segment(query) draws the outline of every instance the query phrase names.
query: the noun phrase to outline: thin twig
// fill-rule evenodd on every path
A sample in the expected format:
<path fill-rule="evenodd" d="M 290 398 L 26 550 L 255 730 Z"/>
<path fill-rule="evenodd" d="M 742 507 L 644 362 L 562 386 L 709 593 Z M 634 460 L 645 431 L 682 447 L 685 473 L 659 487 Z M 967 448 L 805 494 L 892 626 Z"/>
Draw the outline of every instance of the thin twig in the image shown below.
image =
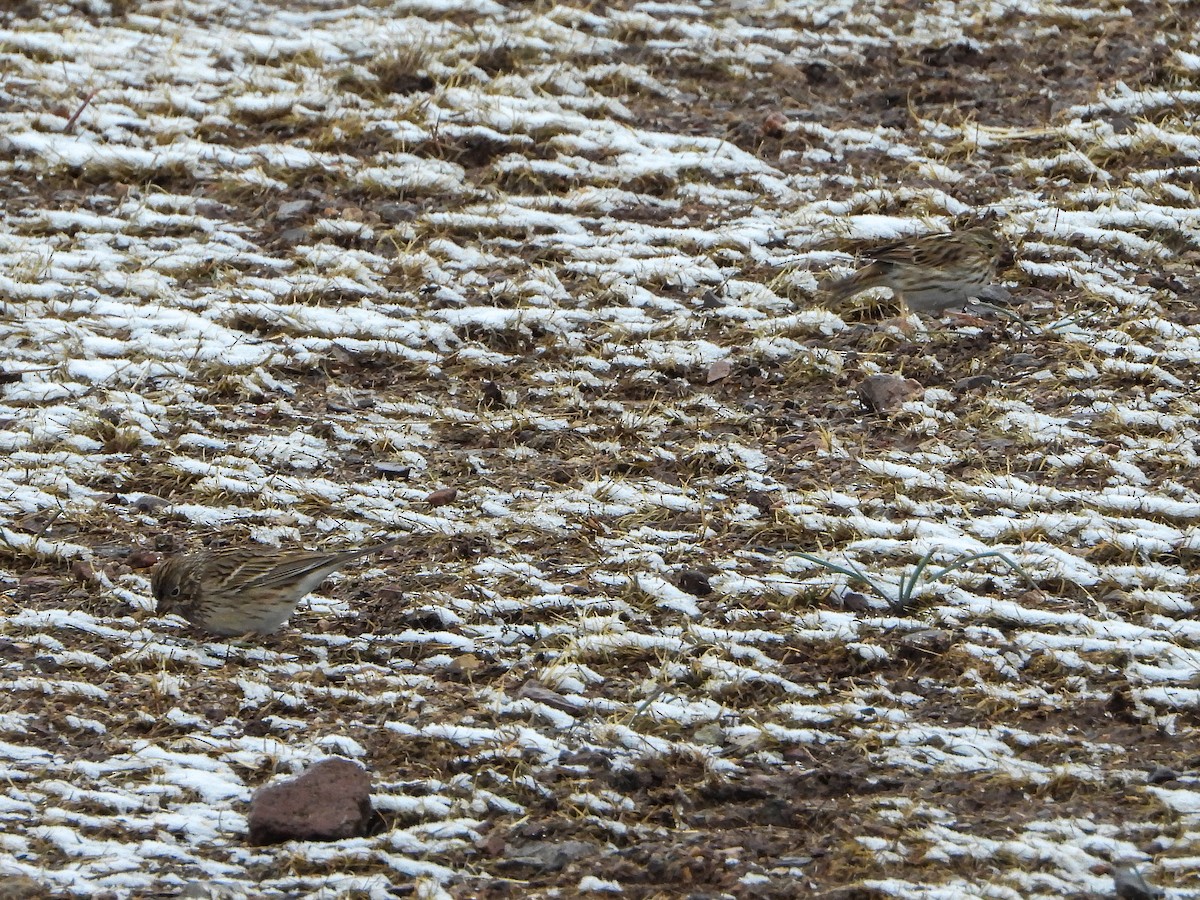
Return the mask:
<path fill-rule="evenodd" d="M 85 109 L 96 95 L 99 89 L 93 89 L 84 99 L 81 105 L 76 111 L 68 120 L 63 129 L 64 133 L 69 133 L 73 128 L 79 118 Z"/>

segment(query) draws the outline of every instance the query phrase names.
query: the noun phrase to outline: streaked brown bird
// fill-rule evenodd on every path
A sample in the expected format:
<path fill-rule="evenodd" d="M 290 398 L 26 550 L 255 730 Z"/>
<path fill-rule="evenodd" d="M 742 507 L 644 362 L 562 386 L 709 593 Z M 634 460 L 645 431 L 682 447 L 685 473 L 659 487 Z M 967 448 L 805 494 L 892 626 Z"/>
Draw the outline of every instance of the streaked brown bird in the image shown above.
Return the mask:
<path fill-rule="evenodd" d="M 888 287 L 902 307 L 921 313 L 936 313 L 967 302 L 993 281 L 1004 246 L 1003 241 L 987 227 L 981 226 L 951 233 L 933 234 L 887 243 L 868 250 L 865 254 L 872 262 L 853 273 L 826 286 L 826 291 L 834 303 L 841 302 L 862 291 L 877 287 Z"/>
<path fill-rule="evenodd" d="M 294 611 L 300 600 L 315 589 L 331 574 L 360 557 L 381 552 L 405 540 L 401 537 L 365 548 L 330 552 L 300 550 L 281 550 L 267 546 L 250 546 L 198 552 L 166 559 L 157 566 L 150 580 L 159 615 L 174 613 L 202 628 L 221 636 L 264 634 L 276 631 Z"/>

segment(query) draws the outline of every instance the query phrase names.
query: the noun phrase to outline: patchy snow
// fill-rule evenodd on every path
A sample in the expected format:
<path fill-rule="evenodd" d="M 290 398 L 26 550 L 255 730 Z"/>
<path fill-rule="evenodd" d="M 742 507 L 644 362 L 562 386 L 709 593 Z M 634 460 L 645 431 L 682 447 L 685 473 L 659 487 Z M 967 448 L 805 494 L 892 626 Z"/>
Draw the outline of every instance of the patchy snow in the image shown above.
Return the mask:
<path fill-rule="evenodd" d="M 65 897 L 176 892 L 197 884 L 273 896 L 470 897 L 502 878 L 599 896 L 678 889 L 782 896 L 845 879 L 893 897 L 1048 897 L 1110 892 L 1112 866 L 1137 865 L 1176 897 L 1199 897 L 1200 803 L 1196 772 L 1200 520 L 1196 204 L 1200 54 L 1189 29 L 1159 27 L 1144 83 L 1115 75 L 1136 10 L 1126 5 L 829 3 L 527 6 L 418 0 L 349 4 L 95 2 L 26 5 L 0 13 L 0 154 L 5 200 L 0 219 L 0 773 L 0 878 L 25 874 Z M 152 611 L 146 554 L 242 541 L 340 547 L 408 533 L 395 554 L 348 569 L 303 602 L 283 633 L 256 643 L 214 641 Z M 1023 322 L 878 324 L 870 304 L 826 309 L 819 284 L 853 268 L 857 244 L 946 230 L 985 211 L 1018 252 L 1005 278 Z M 379 832 L 329 844 L 246 847 L 247 802 L 258 785 L 331 754 L 356 758 L 372 769 Z M 926 105 L 997 90 L 995 59 L 1085 37 L 1090 85 L 1063 101 L 1078 63 L 1038 69 L 1038 111 Z M 864 412 L 854 388 L 876 372 L 916 378 L 923 390 L 886 415 Z M 764 820 L 786 835 L 787 852 L 720 843 Z M 880 91 L 872 72 L 889 64 L 906 77 Z"/>

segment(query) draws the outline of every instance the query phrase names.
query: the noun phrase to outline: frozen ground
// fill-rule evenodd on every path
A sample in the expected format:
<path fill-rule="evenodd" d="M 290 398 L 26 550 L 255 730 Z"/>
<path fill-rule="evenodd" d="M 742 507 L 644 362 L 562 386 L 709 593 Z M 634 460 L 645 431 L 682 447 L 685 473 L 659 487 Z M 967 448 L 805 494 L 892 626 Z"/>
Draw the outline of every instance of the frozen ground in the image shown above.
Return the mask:
<path fill-rule="evenodd" d="M 0 874 L 30 876 L 58 896 L 150 896 L 220 886 L 231 896 L 1012 898 L 1106 896 L 1116 867 L 1134 866 L 1176 898 L 1200 897 L 1200 523 L 1197 281 L 1200 73 L 1195 5 L 1162 3 L 454 3 L 30 1 L 0 11 L 0 548 Z M 158 553 L 245 541 L 337 547 L 411 531 L 403 549 L 332 580 L 262 646 L 211 642 L 151 610 L 147 574 Z M 1019 323 L 926 322 L 906 334 L 883 297 L 825 311 L 815 289 L 826 271 L 846 272 L 855 240 L 944 228 L 989 212 L 1015 248 L 1005 279 Z M 244 845 L 246 801 L 256 786 L 334 752 L 372 769 L 380 830 L 362 840 L 253 849 Z M 914 378 L 925 390 L 891 415 L 864 411 L 856 386 L 875 372 Z M 812 559 L 859 569 L 875 589 Z M 452 504 L 425 502 L 439 488 L 458 489 Z"/>

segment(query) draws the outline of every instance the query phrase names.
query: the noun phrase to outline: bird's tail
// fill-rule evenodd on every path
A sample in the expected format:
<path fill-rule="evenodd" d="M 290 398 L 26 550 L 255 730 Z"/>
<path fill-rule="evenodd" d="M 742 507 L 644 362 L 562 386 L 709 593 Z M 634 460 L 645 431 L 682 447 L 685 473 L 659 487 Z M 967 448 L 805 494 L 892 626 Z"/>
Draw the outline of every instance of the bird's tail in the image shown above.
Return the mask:
<path fill-rule="evenodd" d="M 848 299 L 858 293 L 881 284 L 878 262 L 871 264 L 845 277 L 826 283 L 823 287 L 823 292 L 830 303 L 836 304 Z"/>
<path fill-rule="evenodd" d="M 408 538 L 410 535 L 403 535 L 383 542 L 354 550 L 345 551 L 347 559 L 379 553 L 399 544 Z"/>
<path fill-rule="evenodd" d="M 331 572 L 336 570 L 358 558 L 376 554 L 384 551 L 399 544 L 408 538 L 408 534 L 385 541 L 359 548 L 330 552 L 324 560 L 312 560 L 310 564 L 316 566 L 328 564 L 332 566 Z"/>

